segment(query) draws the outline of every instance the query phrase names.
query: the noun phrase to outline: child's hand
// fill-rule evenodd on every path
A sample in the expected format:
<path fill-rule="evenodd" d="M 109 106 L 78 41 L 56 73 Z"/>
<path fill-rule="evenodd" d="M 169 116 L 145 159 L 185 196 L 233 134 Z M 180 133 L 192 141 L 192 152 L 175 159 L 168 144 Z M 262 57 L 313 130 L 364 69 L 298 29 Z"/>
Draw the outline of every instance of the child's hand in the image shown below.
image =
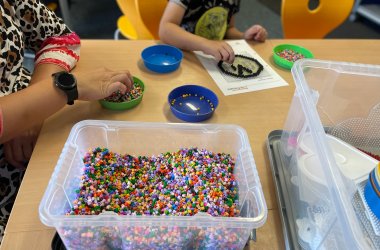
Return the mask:
<path fill-rule="evenodd" d="M 216 61 L 221 61 L 221 60 L 229 63 L 233 63 L 235 56 L 234 52 L 231 46 L 227 43 L 223 41 L 220 41 L 208 40 L 203 44 L 202 48 L 203 47 L 202 51 L 206 54 L 215 57 Z"/>
<path fill-rule="evenodd" d="M 261 42 L 263 42 L 266 40 L 267 36 L 268 33 L 267 33 L 266 29 L 259 25 L 253 25 L 253 26 L 246 30 L 244 34 L 244 39 L 249 40 L 253 40 Z"/>

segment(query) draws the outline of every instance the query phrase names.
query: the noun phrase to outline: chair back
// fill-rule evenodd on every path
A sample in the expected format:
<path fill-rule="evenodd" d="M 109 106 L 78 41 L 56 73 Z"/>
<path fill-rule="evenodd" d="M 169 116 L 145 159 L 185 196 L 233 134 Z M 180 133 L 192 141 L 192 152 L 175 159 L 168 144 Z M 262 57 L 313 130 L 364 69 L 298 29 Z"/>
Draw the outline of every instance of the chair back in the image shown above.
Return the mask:
<path fill-rule="evenodd" d="M 138 13 L 136 3 L 139 1 L 131 0 L 117 0 L 117 3 L 120 9 L 124 16 L 124 22 L 118 22 L 118 26 L 125 24 L 126 26 L 129 22 L 131 24 L 127 29 L 131 30 L 133 28 L 137 39 L 154 39 L 154 38 L 151 33 L 145 26 L 145 25 L 141 19 L 140 16 L 139 11 Z M 121 30 L 123 30 L 123 27 L 117 27 Z M 140 2 L 144 2 L 148 0 L 143 0 Z"/>
<path fill-rule="evenodd" d="M 284 38 L 323 38 L 330 32 L 336 28 L 345 21 L 350 14 L 355 0 L 344 0 L 340 1 L 334 0 L 319 0 L 319 3 L 317 7 L 311 10 L 309 7 L 309 0 L 282 0 L 281 12 L 281 16 Z"/>
<path fill-rule="evenodd" d="M 159 38 L 159 29 L 160 21 L 166 7 L 168 1 L 166 0 L 135 0 L 135 4 L 137 8 L 137 11 L 142 21 L 147 29 L 153 37 L 153 38 L 158 40 Z"/>

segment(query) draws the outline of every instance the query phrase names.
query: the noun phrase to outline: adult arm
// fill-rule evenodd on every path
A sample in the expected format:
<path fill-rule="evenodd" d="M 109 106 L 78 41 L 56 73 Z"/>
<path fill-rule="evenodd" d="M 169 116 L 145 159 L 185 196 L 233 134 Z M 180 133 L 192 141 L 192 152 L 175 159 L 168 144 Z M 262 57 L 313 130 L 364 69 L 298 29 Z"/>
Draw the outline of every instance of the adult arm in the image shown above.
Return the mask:
<path fill-rule="evenodd" d="M 66 105 L 67 99 L 64 92 L 61 91 L 53 85 L 51 80 L 44 80 L 37 84 L 33 85 L 25 89 L 19 91 L 11 95 L 6 96 L 0 99 L 0 106 L 2 114 L 2 128 L 0 142 L 2 143 L 7 141 L 20 134 L 27 128 L 38 124 L 46 118 Z"/>
<path fill-rule="evenodd" d="M 26 167 L 26 162 L 28 162 L 31 156 L 36 142 L 44 120 L 40 120 L 39 122 L 21 133 L 15 133 L 18 135 L 9 140 L 4 143 L 4 154 L 7 162 L 18 168 L 22 169 Z M 31 84 L 36 82 L 51 81 L 51 76 L 53 73 L 65 70 L 65 69 L 55 64 L 39 64 L 35 69 L 31 80 Z"/>
<path fill-rule="evenodd" d="M 39 123 L 66 105 L 67 101 L 67 97 L 64 92 L 55 87 L 51 78 L 42 80 L 36 84 L 10 95 L 0 98 L 0 143 L 7 141 L 21 133 L 26 129 Z M 76 74 L 78 86 L 78 99 L 83 101 L 98 100 L 108 96 L 118 90 L 124 93 L 132 87 L 132 78 L 129 71 L 112 71 L 105 68 L 100 68 L 87 73 Z"/>
<path fill-rule="evenodd" d="M 79 59 L 80 40 L 78 36 L 70 30 L 60 18 L 59 18 L 42 3 L 38 0 L 26 1 L 22 1 L 18 0 L 15 5 L 15 20 L 19 20 L 19 24 L 25 41 L 25 48 L 36 52 L 34 71 L 31 78 L 23 76 L 24 70 L 20 71 L 20 76 L 17 81 L 26 81 L 22 85 L 30 85 L 39 82 L 44 79 L 50 79 L 52 73 L 64 70 L 69 71 L 74 67 Z M 31 157 L 38 135 L 42 126 L 43 120 L 38 124 L 32 126 L 27 130 L 10 140 L 4 143 L 4 154 L 7 161 L 14 166 L 20 168 L 24 168 Z"/>

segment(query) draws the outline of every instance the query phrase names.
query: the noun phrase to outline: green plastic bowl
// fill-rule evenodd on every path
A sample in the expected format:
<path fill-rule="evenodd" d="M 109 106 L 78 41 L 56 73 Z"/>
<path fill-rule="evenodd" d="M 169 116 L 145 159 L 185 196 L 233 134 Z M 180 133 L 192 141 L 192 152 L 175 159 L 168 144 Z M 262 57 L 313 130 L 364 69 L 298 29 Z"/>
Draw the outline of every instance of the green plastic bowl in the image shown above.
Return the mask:
<path fill-rule="evenodd" d="M 294 62 L 287 60 L 276 54 L 286 49 L 289 49 L 299 53 L 305 56 L 305 58 L 312 58 L 314 57 L 312 53 L 312 52 L 305 48 L 297 45 L 289 44 L 282 44 L 275 47 L 274 46 L 273 53 L 273 58 L 275 63 L 279 66 L 286 69 L 291 69 L 294 63 Z"/>
<path fill-rule="evenodd" d="M 127 110 L 132 108 L 138 105 L 142 100 L 144 94 L 145 88 L 143 81 L 136 77 L 133 77 L 133 82 L 139 84 L 142 89 L 142 94 L 138 98 L 125 102 L 117 102 L 107 101 L 103 99 L 99 101 L 102 106 L 107 109 L 114 110 Z"/>

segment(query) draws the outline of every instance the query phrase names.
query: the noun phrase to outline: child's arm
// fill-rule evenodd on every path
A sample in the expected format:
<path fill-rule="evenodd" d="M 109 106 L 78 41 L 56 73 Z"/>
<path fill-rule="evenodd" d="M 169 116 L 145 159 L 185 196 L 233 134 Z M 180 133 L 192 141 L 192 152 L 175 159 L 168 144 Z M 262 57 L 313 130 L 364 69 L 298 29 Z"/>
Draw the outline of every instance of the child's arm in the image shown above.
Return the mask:
<path fill-rule="evenodd" d="M 226 39 L 244 39 L 244 33 L 239 30 L 235 27 L 235 16 L 232 16 L 225 35 Z"/>
<path fill-rule="evenodd" d="M 168 2 L 168 4 L 162 17 L 161 20 L 159 32 L 160 38 L 162 42 L 172 45 L 184 50 L 191 51 L 201 51 L 206 54 L 214 56 L 217 61 L 223 60 L 232 63 L 235 56 L 233 50 L 230 45 L 223 41 L 217 41 L 209 40 L 205 38 L 195 35 L 181 28 L 180 25 L 185 12 L 185 9 L 181 6 L 172 2 Z"/>
<path fill-rule="evenodd" d="M 267 32 L 266 29 L 259 25 L 254 25 L 247 29 L 244 33 L 238 30 L 235 26 L 235 16 L 232 16 L 231 21 L 230 19 L 229 27 L 226 33 L 226 38 L 229 39 L 240 39 L 253 40 L 261 42 L 265 41 L 267 36 Z"/>

